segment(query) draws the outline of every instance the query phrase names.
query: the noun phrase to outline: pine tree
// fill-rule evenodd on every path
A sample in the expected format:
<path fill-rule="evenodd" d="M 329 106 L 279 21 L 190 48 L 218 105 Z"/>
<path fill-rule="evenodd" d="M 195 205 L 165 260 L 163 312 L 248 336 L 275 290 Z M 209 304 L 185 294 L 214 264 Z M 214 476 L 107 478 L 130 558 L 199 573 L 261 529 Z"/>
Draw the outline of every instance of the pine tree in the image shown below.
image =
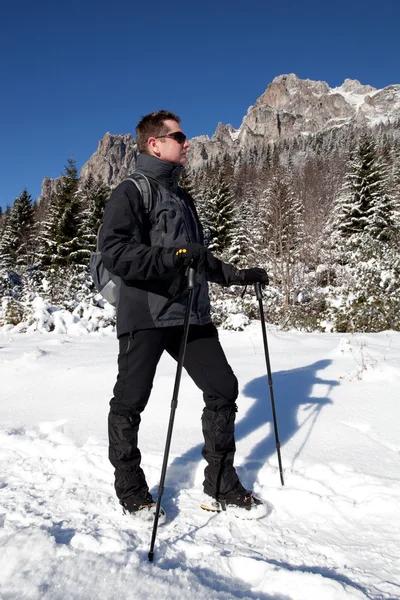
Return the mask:
<path fill-rule="evenodd" d="M 195 200 L 196 194 L 196 188 L 194 179 L 189 169 L 187 167 L 182 170 L 179 182 L 179 186 L 190 196 Z"/>
<path fill-rule="evenodd" d="M 382 242 L 390 242 L 396 235 L 396 210 L 394 198 L 387 193 L 383 192 L 376 200 L 375 204 L 372 211 L 371 218 L 366 230 L 371 237 Z"/>
<path fill-rule="evenodd" d="M 1 215 L 0 218 L 0 243 L 2 238 L 4 232 L 7 220 L 8 217 L 6 215 L 0 206 Z"/>
<path fill-rule="evenodd" d="M 386 193 L 387 175 L 383 164 L 378 155 L 374 142 L 366 135 L 360 141 L 356 154 L 350 161 L 350 168 L 346 180 L 344 192 L 337 204 L 335 217 L 337 229 L 341 236 L 350 240 L 353 247 L 361 244 L 365 236 L 384 241 L 390 238 L 394 229 L 393 216 L 394 206 L 392 198 Z"/>
<path fill-rule="evenodd" d="M 27 266 L 32 260 L 32 243 L 34 219 L 34 210 L 31 201 L 31 196 L 25 188 L 17 199 L 16 198 L 5 224 L 0 243 L 0 263 L 4 269 L 11 269 L 16 270 L 21 266 Z"/>
<path fill-rule="evenodd" d="M 342 196 L 338 198 L 329 225 L 331 233 L 331 254 L 336 262 L 334 267 L 336 274 L 337 297 L 330 317 L 338 331 L 379 331 L 386 328 L 397 328 L 399 321 L 398 315 L 400 306 L 400 263 L 396 246 L 398 224 L 394 199 L 388 193 L 388 181 L 386 169 L 374 143 L 365 135 L 361 140 L 351 161 Z"/>
<path fill-rule="evenodd" d="M 102 182 L 100 178 L 96 180 L 92 174 L 90 174 L 79 189 L 77 195 L 82 209 L 81 216 L 81 225 L 78 237 L 80 241 L 80 247 L 74 255 L 75 261 L 84 265 L 88 263 L 90 257 L 90 253 L 96 249 L 97 239 L 97 233 L 103 219 L 104 209 L 110 194 L 110 188 Z"/>
<path fill-rule="evenodd" d="M 394 216 L 395 228 L 397 236 L 397 245 L 400 246 L 400 141 L 397 141 L 397 143 L 395 142 L 393 146 L 393 150 L 391 156 L 391 195 L 393 196 L 394 210 Z"/>
<path fill-rule="evenodd" d="M 254 181 L 248 181 L 240 201 L 235 208 L 235 225 L 229 252 L 229 261 L 234 263 L 241 267 L 246 267 L 256 263 L 262 265 L 265 261 L 265 240 L 263 236 L 263 212 L 262 189 L 259 184 Z"/>
<path fill-rule="evenodd" d="M 82 245 L 79 239 L 81 212 L 80 202 L 77 194 L 79 181 L 75 162 L 72 158 L 67 161 L 64 174 L 50 200 L 47 219 L 43 224 L 41 236 L 41 248 L 40 257 L 43 265 L 59 267 L 66 267 L 76 262 L 76 253 Z"/>
<path fill-rule="evenodd" d="M 212 224 L 209 219 L 209 208 L 211 196 L 211 190 L 205 187 L 200 191 L 196 191 L 196 209 L 198 217 L 202 226 L 204 239 L 204 244 L 208 247 L 211 242 L 213 235 L 213 229 Z"/>
<path fill-rule="evenodd" d="M 211 232 L 211 240 L 209 246 L 210 250 L 220 255 L 229 248 L 234 233 L 235 225 L 235 217 L 234 198 L 225 171 L 221 168 L 217 181 L 209 190 L 209 196 L 206 209 L 207 220 L 210 224 Z"/>
<path fill-rule="evenodd" d="M 235 211 L 235 215 L 234 226 L 228 253 L 228 261 L 242 268 L 248 266 L 254 256 L 255 252 L 253 241 L 253 237 L 250 233 L 253 223 L 252 216 L 253 214 L 251 200 L 247 196 Z"/>
<path fill-rule="evenodd" d="M 393 191 L 397 198 L 400 198 L 400 142 L 394 146 L 392 157 L 393 173 Z"/>

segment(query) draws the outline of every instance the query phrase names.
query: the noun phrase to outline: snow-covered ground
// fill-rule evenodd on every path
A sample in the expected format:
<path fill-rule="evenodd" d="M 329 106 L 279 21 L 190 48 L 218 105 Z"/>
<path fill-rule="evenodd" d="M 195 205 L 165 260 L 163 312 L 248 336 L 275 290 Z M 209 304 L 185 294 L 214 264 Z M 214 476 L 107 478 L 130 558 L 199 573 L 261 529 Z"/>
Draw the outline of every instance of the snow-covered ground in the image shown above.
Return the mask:
<path fill-rule="evenodd" d="M 167 512 L 167 523 L 159 528 L 153 565 L 146 560 L 152 531 L 122 515 L 113 493 L 113 472 L 107 458 L 107 411 L 116 371 L 117 342 L 113 335 L 5 334 L 0 338 L 1 423 L 0 432 L 0 595 L 1 599 L 92 600 L 231 599 L 290 600 L 399 599 L 400 590 L 400 332 L 360 335 L 284 333 L 267 328 L 284 468 L 285 486 L 280 485 L 260 325 L 255 321 L 243 332 L 221 331 L 220 338 L 241 385 L 237 426 L 237 464 L 242 482 L 269 503 L 270 515 L 259 521 L 242 521 L 228 514 L 213 515 L 199 509 L 204 462 L 201 457 L 201 395 L 185 373 L 182 381 L 163 504 Z M 166 355 L 160 364 L 151 400 L 144 415 L 140 438 L 144 468 L 153 492 L 157 492 L 176 364 Z"/>

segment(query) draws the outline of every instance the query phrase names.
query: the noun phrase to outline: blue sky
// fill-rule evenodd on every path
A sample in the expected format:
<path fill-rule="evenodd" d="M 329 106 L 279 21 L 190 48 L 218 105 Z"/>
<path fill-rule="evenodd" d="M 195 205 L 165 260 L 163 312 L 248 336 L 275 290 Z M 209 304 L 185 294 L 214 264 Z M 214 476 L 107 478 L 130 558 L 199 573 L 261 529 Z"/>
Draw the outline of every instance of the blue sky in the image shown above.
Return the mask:
<path fill-rule="evenodd" d="M 182 125 L 189 137 L 204 134 L 212 135 L 219 121 L 239 127 L 248 109 L 263 92 L 276 75 L 294 72 L 300 77 L 326 81 L 332 87 L 339 85 L 348 77 L 379 88 L 400 81 L 400 55 L 399 46 L 400 0 L 336 0 L 330 3 L 319 0 L 263 0 L 240 2 L 235 0 L 151 2 L 89 0 L 31 1 L 3 2 L 0 26 L 0 206 L 10 205 L 25 186 L 35 199 L 40 193 L 42 178 L 60 176 L 68 157 L 74 155 L 79 169 L 96 149 L 105 132 L 133 134 L 136 123 L 142 115 L 163 107 L 182 116 Z"/>

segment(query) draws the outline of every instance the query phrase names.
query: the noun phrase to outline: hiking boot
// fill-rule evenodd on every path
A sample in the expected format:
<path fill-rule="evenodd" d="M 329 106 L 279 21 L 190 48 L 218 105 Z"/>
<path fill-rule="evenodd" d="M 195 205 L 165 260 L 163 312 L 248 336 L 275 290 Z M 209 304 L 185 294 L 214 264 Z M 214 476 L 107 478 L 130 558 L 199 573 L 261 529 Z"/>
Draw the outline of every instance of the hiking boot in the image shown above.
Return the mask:
<path fill-rule="evenodd" d="M 264 517 L 267 513 L 267 506 L 263 501 L 255 496 L 251 491 L 246 490 L 243 492 L 230 492 L 223 497 L 214 498 L 210 496 L 205 495 L 201 504 L 201 508 L 212 512 L 220 512 L 225 511 L 239 518 L 246 519 L 258 519 Z"/>
<path fill-rule="evenodd" d="M 149 522 L 154 520 L 156 509 L 156 503 L 149 492 L 146 497 L 142 499 L 129 499 L 126 501 L 119 501 L 123 508 L 124 515 L 130 514 L 144 522 Z M 161 506 L 160 509 L 158 524 L 161 525 L 165 523 L 166 519 L 166 513 Z"/>

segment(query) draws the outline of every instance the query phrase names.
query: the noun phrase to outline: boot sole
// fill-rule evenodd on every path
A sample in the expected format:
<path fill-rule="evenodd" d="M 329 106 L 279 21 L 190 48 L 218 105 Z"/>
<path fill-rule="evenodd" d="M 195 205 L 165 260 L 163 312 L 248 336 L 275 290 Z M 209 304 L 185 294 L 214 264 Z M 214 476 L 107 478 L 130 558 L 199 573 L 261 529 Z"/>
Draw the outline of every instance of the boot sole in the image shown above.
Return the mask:
<path fill-rule="evenodd" d="M 153 504 L 145 505 L 139 510 L 130 512 L 126 510 L 123 510 L 123 514 L 128 517 L 134 522 L 143 524 L 148 525 L 152 525 L 154 521 L 156 509 L 156 504 L 151 503 Z M 158 524 L 160 526 L 164 525 L 166 521 L 166 514 L 165 510 L 161 506 L 160 510 Z"/>
<path fill-rule="evenodd" d="M 270 511 L 268 505 L 262 501 L 258 504 L 252 503 L 251 508 L 243 508 L 230 504 L 225 504 L 224 506 L 219 502 L 214 499 L 210 499 L 210 501 L 203 501 L 200 505 L 201 509 L 210 512 L 218 513 L 225 512 L 240 519 L 247 520 L 255 520 L 260 519 L 268 515 Z"/>

